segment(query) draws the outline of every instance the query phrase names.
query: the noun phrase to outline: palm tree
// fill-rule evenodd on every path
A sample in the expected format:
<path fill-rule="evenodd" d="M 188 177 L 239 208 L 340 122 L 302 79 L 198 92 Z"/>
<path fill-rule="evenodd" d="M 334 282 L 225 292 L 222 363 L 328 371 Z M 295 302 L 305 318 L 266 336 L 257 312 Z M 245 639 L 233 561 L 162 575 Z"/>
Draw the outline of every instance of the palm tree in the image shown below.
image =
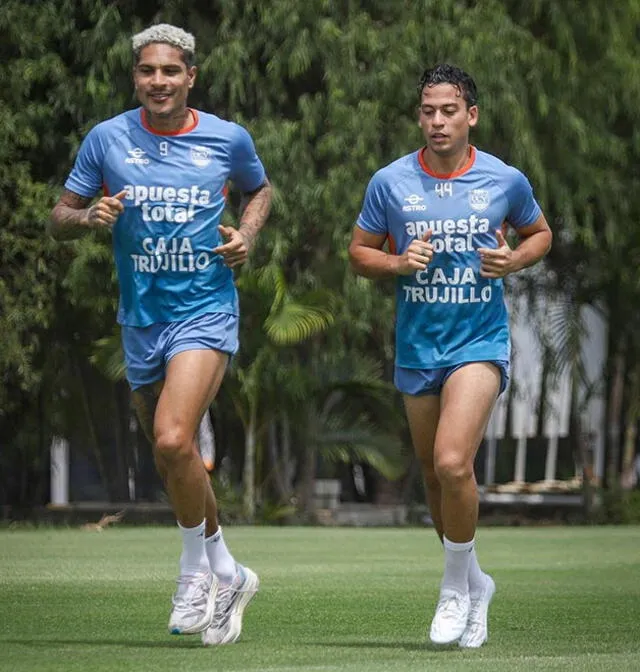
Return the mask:
<path fill-rule="evenodd" d="M 254 519 L 256 508 L 256 462 L 262 459 L 262 435 L 277 410 L 276 398 L 288 376 L 282 366 L 282 350 L 305 341 L 329 328 L 333 323 L 332 305 L 334 301 L 332 293 L 324 291 L 310 291 L 294 296 L 288 287 L 282 269 L 273 262 L 258 270 L 246 269 L 238 281 L 238 287 L 243 297 L 244 309 L 247 319 L 243 325 L 242 350 L 231 370 L 229 390 L 238 416 L 241 420 L 244 430 L 243 494 L 244 514 L 250 520 Z"/>
<path fill-rule="evenodd" d="M 299 377 L 304 379 L 303 391 L 293 403 L 291 412 L 296 418 L 294 433 L 299 449 L 300 470 L 297 487 L 300 510 L 307 519 L 313 518 L 315 510 L 314 483 L 322 464 L 351 463 L 368 464 L 387 479 L 395 480 L 407 470 L 408 458 L 402 442 L 400 427 L 403 415 L 394 406 L 396 393 L 392 386 L 383 380 L 381 364 L 360 354 L 341 355 L 334 352 L 323 352 L 317 348 L 310 367 Z M 334 470 L 329 466 L 330 475 L 335 475 Z"/>

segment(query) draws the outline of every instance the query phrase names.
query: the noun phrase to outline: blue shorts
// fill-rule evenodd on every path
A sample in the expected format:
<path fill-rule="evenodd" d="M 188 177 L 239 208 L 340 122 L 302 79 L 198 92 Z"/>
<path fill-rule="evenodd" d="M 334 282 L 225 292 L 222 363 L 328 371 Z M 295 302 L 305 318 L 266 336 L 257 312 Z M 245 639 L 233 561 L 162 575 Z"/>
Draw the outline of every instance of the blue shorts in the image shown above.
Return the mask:
<path fill-rule="evenodd" d="M 173 356 L 181 352 L 191 350 L 217 350 L 233 355 L 238 351 L 238 330 L 239 320 L 237 316 L 224 313 L 207 313 L 184 321 L 156 323 L 146 327 L 122 326 L 122 341 L 125 358 L 127 379 L 132 390 L 164 379 L 166 365 Z"/>
<path fill-rule="evenodd" d="M 396 367 L 394 375 L 394 383 L 397 389 L 404 394 L 416 396 L 425 395 L 439 395 L 446 381 L 453 372 L 473 362 L 465 362 L 453 366 L 433 369 L 419 369 Z M 494 365 L 500 370 L 501 380 L 499 395 L 503 393 L 507 386 L 509 379 L 509 361 L 496 360 L 487 362 Z"/>

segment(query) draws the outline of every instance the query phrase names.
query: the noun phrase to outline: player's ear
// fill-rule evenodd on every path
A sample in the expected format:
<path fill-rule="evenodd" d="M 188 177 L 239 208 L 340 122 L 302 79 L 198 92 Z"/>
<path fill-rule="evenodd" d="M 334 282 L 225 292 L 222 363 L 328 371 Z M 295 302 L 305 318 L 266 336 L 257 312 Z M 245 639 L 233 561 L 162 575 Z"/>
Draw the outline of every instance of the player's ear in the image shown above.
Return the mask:
<path fill-rule="evenodd" d="M 474 127 L 478 123 L 479 111 L 477 106 L 475 105 L 468 108 L 468 123 L 469 127 Z"/>
<path fill-rule="evenodd" d="M 197 72 L 197 68 L 196 66 L 192 66 L 192 67 L 188 69 L 188 85 L 190 89 L 193 88 L 195 81 Z"/>

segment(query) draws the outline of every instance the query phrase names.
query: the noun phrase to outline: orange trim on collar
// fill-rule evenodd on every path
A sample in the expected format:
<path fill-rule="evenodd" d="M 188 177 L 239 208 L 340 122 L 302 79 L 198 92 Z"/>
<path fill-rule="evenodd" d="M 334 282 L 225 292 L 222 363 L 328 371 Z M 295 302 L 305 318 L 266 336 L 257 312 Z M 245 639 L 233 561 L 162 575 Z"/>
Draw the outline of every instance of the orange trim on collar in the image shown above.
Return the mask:
<path fill-rule="evenodd" d="M 144 128 L 155 135 L 166 136 L 175 136 L 187 133 L 193 130 L 198 125 L 199 117 L 197 110 L 190 108 L 188 108 L 192 115 L 193 121 L 191 124 L 176 131 L 171 131 L 163 132 L 153 128 L 148 122 L 146 110 L 141 107 L 140 114 L 141 122 Z"/>
<path fill-rule="evenodd" d="M 435 172 L 428 167 L 424 158 L 424 152 L 426 148 L 425 146 L 419 151 L 418 156 L 419 163 L 422 169 L 429 175 L 438 179 L 452 179 L 460 176 L 471 169 L 475 161 L 476 155 L 476 150 L 474 146 L 470 145 L 469 157 L 466 163 L 458 170 L 448 174 L 441 174 Z"/>

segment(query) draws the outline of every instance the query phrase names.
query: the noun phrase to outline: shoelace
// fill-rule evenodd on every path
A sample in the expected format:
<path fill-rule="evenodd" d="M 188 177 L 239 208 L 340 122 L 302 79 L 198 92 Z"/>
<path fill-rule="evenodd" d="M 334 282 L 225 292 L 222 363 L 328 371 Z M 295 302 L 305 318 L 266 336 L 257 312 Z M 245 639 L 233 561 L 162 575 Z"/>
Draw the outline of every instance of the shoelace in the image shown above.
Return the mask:
<path fill-rule="evenodd" d="M 461 602 L 461 598 L 457 595 L 451 595 L 441 600 L 438 606 L 438 610 L 444 618 L 455 617 L 456 618 L 462 607 Z"/>
<path fill-rule="evenodd" d="M 482 600 L 472 600 L 469 612 L 468 621 L 468 626 L 472 627 L 476 626 L 481 625 L 480 612 L 482 604 Z"/>
<path fill-rule="evenodd" d="M 220 622 L 224 620 L 227 614 L 227 612 L 232 602 L 234 596 L 238 591 L 232 582 L 231 584 L 220 586 L 218 591 L 215 617 L 214 618 L 216 622 Z"/>
<path fill-rule="evenodd" d="M 192 608 L 201 611 L 205 611 L 206 607 L 209 588 L 208 577 L 205 575 L 201 577 L 185 576 L 181 576 L 177 579 L 178 589 L 172 600 L 174 606 L 182 609 L 187 608 Z"/>
<path fill-rule="evenodd" d="M 242 583 L 237 582 L 235 578 L 230 584 L 219 584 L 218 591 L 216 598 L 216 608 L 214 618 L 214 627 L 220 627 L 226 620 L 228 616 L 228 612 L 235 596 L 242 591 Z"/>

